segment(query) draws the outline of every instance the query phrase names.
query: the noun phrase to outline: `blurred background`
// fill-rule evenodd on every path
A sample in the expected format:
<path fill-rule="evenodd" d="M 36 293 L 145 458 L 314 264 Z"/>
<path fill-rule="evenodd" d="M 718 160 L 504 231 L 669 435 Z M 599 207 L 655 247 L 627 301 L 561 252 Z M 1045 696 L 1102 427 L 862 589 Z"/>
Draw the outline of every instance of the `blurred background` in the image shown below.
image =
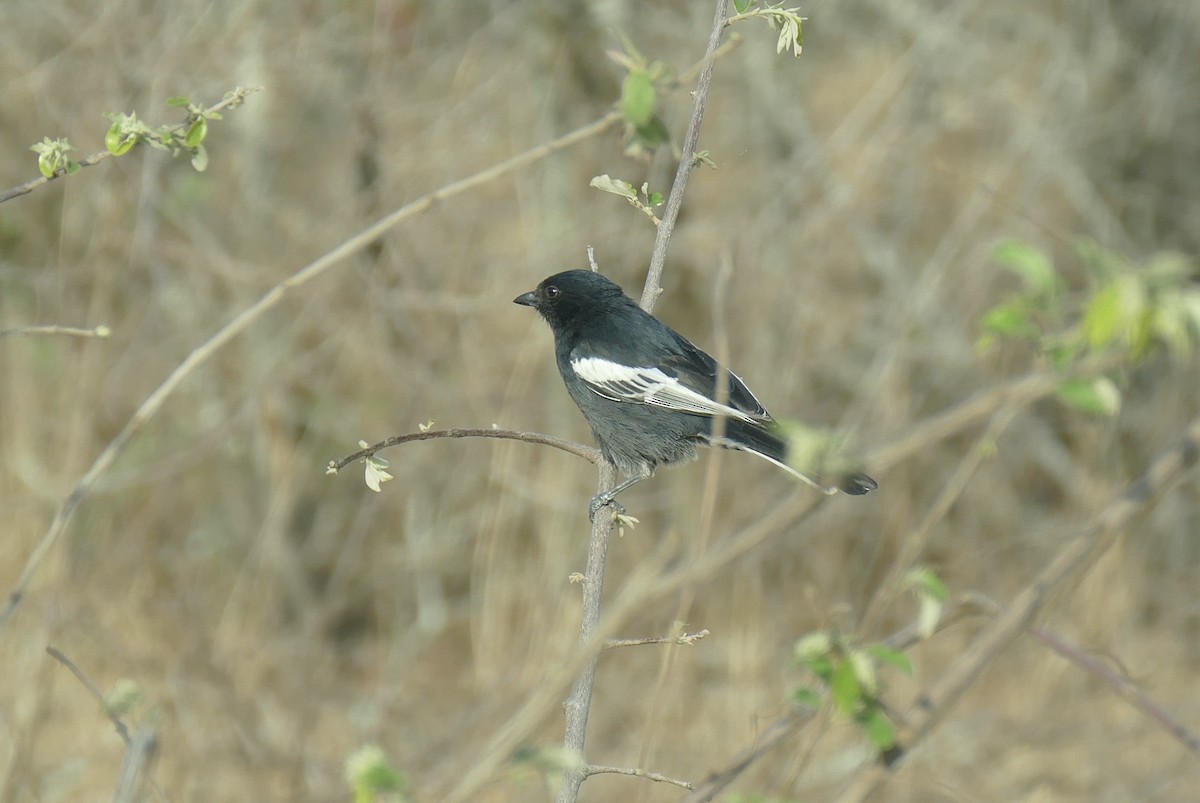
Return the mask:
<path fill-rule="evenodd" d="M 574 456 L 522 443 L 459 440 L 416 443 L 385 452 L 396 480 L 371 494 L 356 466 L 327 478 L 326 461 L 421 425 L 527 429 L 592 442 L 554 368 L 549 330 L 510 299 L 562 268 L 584 266 L 589 243 L 604 272 L 638 295 L 655 230 L 635 209 L 587 184 L 602 172 L 666 192 L 675 168 L 668 153 L 636 161 L 615 128 L 420 214 L 282 301 L 186 380 L 85 500 L 0 637 L 0 798 L 22 802 L 109 799 L 125 748 L 87 690 L 43 650 L 61 648 L 106 692 L 128 678 L 141 695 L 123 716 L 159 727 L 158 779 L 174 801 L 349 800 L 343 762 L 363 744 L 379 744 L 418 800 L 440 800 L 576 643 L 587 506 L 596 471 Z M 279 282 L 401 204 L 597 118 L 615 102 L 624 72 L 605 55 L 627 35 L 641 52 L 682 72 L 703 55 L 711 4 L 622 0 L 287 2 L 9 0 L 0 6 L 0 187 L 37 176 L 32 142 L 67 136 L 83 156 L 103 148 L 104 112 L 135 111 L 151 124 L 181 119 L 164 101 L 179 94 L 210 105 L 235 86 L 265 87 L 209 128 L 209 170 L 142 148 L 0 207 L 0 328 L 45 324 L 111 327 L 110 339 L 0 338 L 0 591 L 8 592 L 63 499 L 140 404 L 192 350 Z M 1200 6 L 1191 0 L 817 1 L 805 4 L 804 56 L 775 55 L 775 33 L 759 19 L 737 25 L 743 43 L 718 62 L 700 144 L 718 166 L 692 175 L 656 314 L 712 351 L 723 321 L 732 363 L 773 413 L 846 428 L 867 451 L 901 438 L 918 421 L 1035 368 L 1027 348 L 976 349 L 980 317 L 1018 284 L 990 255 L 1003 237 L 1044 248 L 1076 290 L 1087 285 L 1072 244 L 1085 236 L 1138 262 L 1166 250 L 1195 258 L 1200 234 Z M 712 635 L 690 648 L 619 649 L 602 657 L 587 745 L 589 760 L 695 780 L 724 765 L 808 682 L 789 659 L 796 638 L 819 627 L 854 632 L 892 559 L 981 437 L 976 425 L 876 474 L 881 490 L 863 499 L 838 498 L 687 592 L 642 608 L 624 636 L 668 634 L 677 615 Z M 1200 776 L 1194 756 L 1096 681 L 1028 639 L 991 667 L 880 800 L 1192 801 Z M 1090 417 L 1046 399 L 1020 411 L 933 534 L 922 559 L 957 593 L 980 591 L 1004 603 L 1200 410 L 1197 358 L 1153 355 L 1128 376 L 1119 417 Z M 1060 598 L 1044 622 L 1118 665 L 1186 724 L 1200 728 L 1200 509 L 1194 475 L 1159 504 L 1085 582 Z M 611 546 L 607 592 L 614 597 L 640 566 L 695 558 L 707 459 L 662 474 L 622 498 L 641 524 Z M 734 785 L 733 800 L 829 800 L 872 752 L 857 727 L 835 716 L 762 761 Z M 723 455 L 712 544 L 809 492 L 760 460 Z M 978 625 L 963 625 L 914 650 L 915 677 L 888 673 L 889 699 L 900 706 L 963 648 Z M 550 800 L 555 779 L 520 761 L 491 778 L 480 801 Z M 585 783 L 582 800 L 677 800 L 678 788 L 603 775 Z M 914 617 L 916 602 L 901 596 L 863 636 L 878 639 Z M 665 99 L 659 114 L 678 142 L 691 108 L 686 88 Z M 561 712 L 549 710 L 527 744 L 536 750 L 562 741 Z M 732 281 L 718 292 L 722 259 L 733 265 Z"/>

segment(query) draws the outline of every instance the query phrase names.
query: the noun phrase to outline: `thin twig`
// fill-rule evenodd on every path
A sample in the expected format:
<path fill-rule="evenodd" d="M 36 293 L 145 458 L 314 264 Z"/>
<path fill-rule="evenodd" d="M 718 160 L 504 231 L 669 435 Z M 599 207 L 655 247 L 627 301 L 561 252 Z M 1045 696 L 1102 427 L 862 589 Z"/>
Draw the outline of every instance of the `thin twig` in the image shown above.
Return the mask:
<path fill-rule="evenodd" d="M 606 130 L 623 119 L 618 112 L 612 112 L 569 133 L 418 198 L 384 217 L 275 286 L 257 301 L 244 309 L 189 354 L 142 403 L 122 429 L 106 446 L 61 505 L 48 528 L 36 545 L 0 613 L 1 630 L 19 606 L 27 588 L 37 570 L 99 478 L 107 472 L 128 446 L 132 439 L 162 408 L 167 400 L 187 378 L 232 340 L 291 293 L 367 247 L 399 223 L 427 210 L 440 202 L 515 171 Z"/>
<path fill-rule="evenodd" d="M 595 765 L 587 765 L 583 771 L 586 777 L 599 774 L 618 774 L 645 778 L 649 780 L 674 785 L 689 790 L 694 788 L 690 782 L 672 778 L 661 774 L 637 768 L 625 768 Z"/>
<path fill-rule="evenodd" d="M 1117 672 L 1109 665 L 1053 631 L 1038 624 L 1029 629 L 1030 634 L 1069 661 L 1080 667 L 1112 688 L 1115 692 L 1156 723 L 1193 753 L 1200 755 L 1200 736 L 1176 719 L 1167 709 L 1152 698 L 1131 679 Z"/>
<path fill-rule="evenodd" d="M 577 676 L 564 705 L 566 720 L 564 739 L 564 748 L 567 754 L 582 758 L 597 665 L 601 650 L 591 646 L 600 627 L 600 616 L 605 567 L 608 548 L 614 528 L 614 519 L 604 508 L 597 512 L 592 522 L 587 561 L 584 576 L 581 615 L 580 640 L 586 659 Z M 569 768 L 563 775 L 563 783 L 557 798 L 557 803 L 573 803 L 577 800 L 579 788 L 586 776 L 584 768 Z M 603 492 L 613 487 L 617 479 L 616 468 L 605 459 L 599 463 L 598 491 Z"/>
<path fill-rule="evenodd" d="M 67 174 L 66 169 L 61 169 L 52 176 L 39 176 L 14 187 L 0 194 L 0 204 L 31 192 L 35 189 Z M 242 103 L 248 95 L 260 91 L 263 87 L 250 87 L 244 88 L 240 87 L 226 94 L 222 100 L 204 111 L 204 115 L 209 116 L 227 108 L 233 108 Z M 115 155 L 105 150 L 92 154 L 77 163 L 82 167 L 91 167 Z M 181 132 L 187 123 L 181 123 L 169 128 L 173 132 Z"/>
<path fill-rule="evenodd" d="M 423 431 L 394 436 L 341 458 L 329 461 L 327 465 L 327 473 L 336 474 L 348 464 L 369 457 L 386 448 L 406 443 L 425 440 L 449 438 L 486 438 L 516 440 L 536 444 L 545 445 L 578 456 L 596 465 L 603 459 L 598 449 L 540 433 L 487 428 L 454 428 L 456 429 Z"/>
<path fill-rule="evenodd" d="M 0 337 L 17 336 L 53 335 L 70 336 L 89 338 L 108 338 L 111 334 L 109 327 L 102 325 L 91 328 L 83 328 L 58 325 L 45 325 L 22 327 L 0 330 Z"/>
<path fill-rule="evenodd" d="M 712 76 L 715 58 L 719 49 L 722 32 L 725 26 L 727 0 L 717 0 L 714 21 L 707 47 L 704 66 L 700 73 L 693 99 L 693 108 L 681 150 L 681 157 L 654 244 L 649 270 L 639 305 L 648 312 L 652 310 L 661 291 L 661 280 L 669 244 L 677 219 L 690 173 L 694 165 L 694 158 Z"/>
<path fill-rule="evenodd" d="M 87 674 L 62 652 L 53 646 L 47 646 L 46 652 L 71 672 L 99 703 L 101 709 L 113 724 L 115 729 L 127 748 L 126 756 L 122 769 L 121 784 L 144 776 L 154 790 L 159 799 L 163 801 L 169 800 L 165 791 L 145 769 L 157 752 L 157 744 L 154 728 L 142 727 L 131 736 L 128 726 L 110 707 L 104 695 Z M 119 785 L 116 800 L 131 799 L 120 797 L 120 791 L 124 786 Z"/>
<path fill-rule="evenodd" d="M 606 650 L 627 647 L 660 644 L 684 645 L 689 646 L 711 634 L 709 630 L 705 629 L 692 633 L 683 632 L 678 635 L 620 639 L 608 639 L 603 644 L 603 649 Z"/>
<path fill-rule="evenodd" d="M 127 747 L 131 744 L 131 736 L 128 727 L 118 715 L 110 708 L 104 695 L 85 673 L 70 659 L 64 653 L 52 646 L 47 646 L 45 652 L 69 670 L 93 696 L 100 705 L 101 709 L 113 724 L 116 731 Z"/>

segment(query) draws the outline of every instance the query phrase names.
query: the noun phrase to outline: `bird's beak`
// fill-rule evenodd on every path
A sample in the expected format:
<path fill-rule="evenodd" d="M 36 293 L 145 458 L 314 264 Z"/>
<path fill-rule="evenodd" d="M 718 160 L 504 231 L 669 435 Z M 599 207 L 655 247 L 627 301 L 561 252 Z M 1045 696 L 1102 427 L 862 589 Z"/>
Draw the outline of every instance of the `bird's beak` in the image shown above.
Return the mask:
<path fill-rule="evenodd" d="M 534 307 L 538 307 L 538 299 L 535 293 L 531 291 L 523 294 L 514 299 L 513 303 L 526 306 Z"/>

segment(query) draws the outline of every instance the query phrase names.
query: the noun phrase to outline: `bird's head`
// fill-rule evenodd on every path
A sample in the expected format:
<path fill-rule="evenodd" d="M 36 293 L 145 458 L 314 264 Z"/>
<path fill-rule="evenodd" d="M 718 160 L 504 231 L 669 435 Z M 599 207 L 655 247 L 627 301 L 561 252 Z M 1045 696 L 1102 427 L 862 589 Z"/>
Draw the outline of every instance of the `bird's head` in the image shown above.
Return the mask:
<path fill-rule="evenodd" d="M 603 314 L 615 306 L 633 302 L 623 292 L 619 286 L 598 273 L 587 270 L 569 270 L 546 278 L 532 291 L 523 294 L 514 299 L 514 303 L 532 307 L 537 310 L 555 331 L 560 331 L 594 315 Z"/>

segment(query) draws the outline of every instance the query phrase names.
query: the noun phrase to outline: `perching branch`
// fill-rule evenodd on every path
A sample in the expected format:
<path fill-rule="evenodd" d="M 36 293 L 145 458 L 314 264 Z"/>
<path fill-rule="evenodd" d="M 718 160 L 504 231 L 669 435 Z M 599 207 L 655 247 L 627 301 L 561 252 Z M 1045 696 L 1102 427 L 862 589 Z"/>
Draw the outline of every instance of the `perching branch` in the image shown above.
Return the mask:
<path fill-rule="evenodd" d="M 712 75 L 714 58 L 719 46 L 725 18 L 726 0 L 717 0 L 715 16 L 694 98 L 692 112 L 675 179 L 657 235 L 641 302 L 642 308 L 649 312 L 661 290 L 661 276 L 672 231 L 677 219 L 692 162 Z M 613 528 L 613 517 L 601 514 L 594 517 L 589 544 L 588 560 L 583 583 L 584 593 L 580 637 L 582 643 L 590 643 L 599 627 L 601 602 L 606 555 Z M 583 757 L 588 717 L 600 649 L 596 649 L 584 665 L 565 703 L 566 717 L 564 749 L 568 754 Z M 586 770 L 572 768 L 564 772 L 562 785 L 557 798 L 558 803 L 575 803 L 581 785 L 587 776 Z M 602 493 L 612 488 L 617 480 L 616 469 L 605 461 L 601 463 L 599 488 Z"/>
<path fill-rule="evenodd" d="M 425 440 L 447 438 L 486 438 L 515 440 L 549 446 L 585 459 L 594 464 L 600 463 L 602 457 L 598 449 L 540 433 L 515 431 L 511 430 L 475 428 L 454 428 L 456 429 L 423 431 L 394 436 L 339 459 L 329 461 L 326 473 L 336 474 L 348 464 L 369 457 L 386 448 L 406 443 Z"/>

